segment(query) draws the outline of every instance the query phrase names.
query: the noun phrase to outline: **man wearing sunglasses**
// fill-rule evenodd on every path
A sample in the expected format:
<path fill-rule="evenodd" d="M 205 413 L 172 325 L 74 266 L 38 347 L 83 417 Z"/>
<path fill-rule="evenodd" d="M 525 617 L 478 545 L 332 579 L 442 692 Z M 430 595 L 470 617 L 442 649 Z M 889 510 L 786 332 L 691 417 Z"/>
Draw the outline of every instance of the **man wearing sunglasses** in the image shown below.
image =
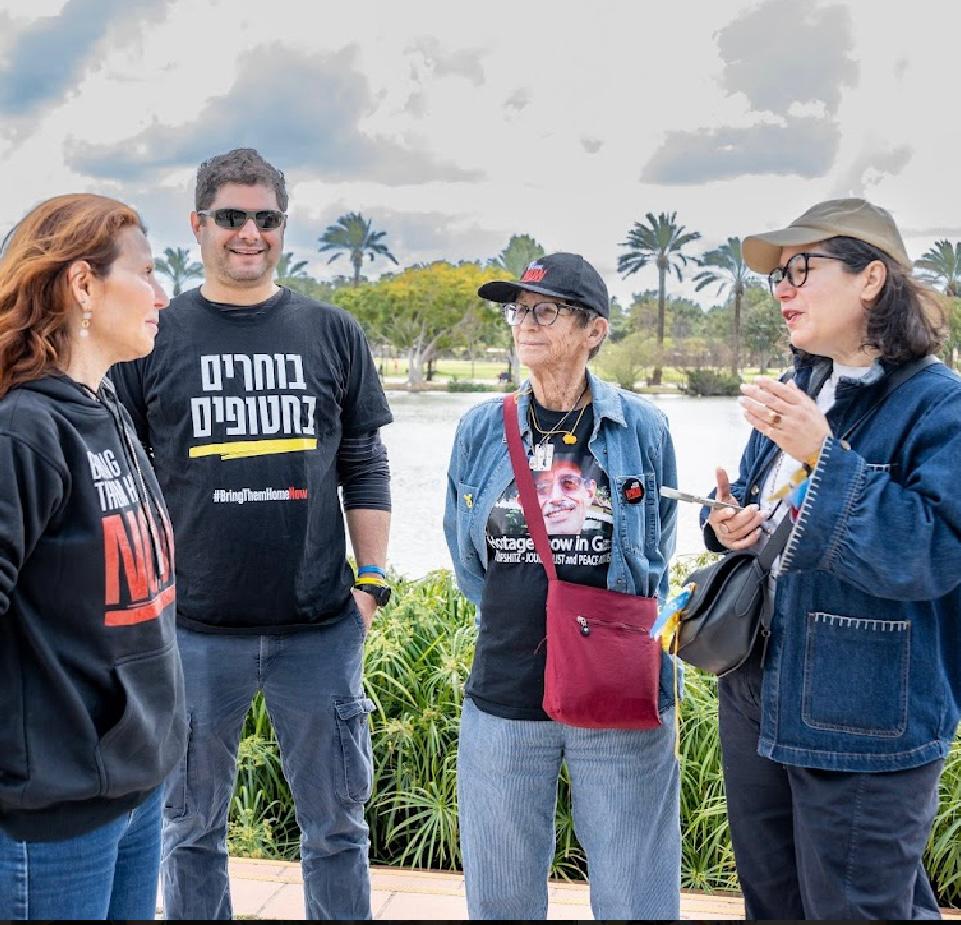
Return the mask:
<path fill-rule="evenodd" d="M 391 596 L 384 573 L 390 509 L 388 461 L 377 430 L 392 420 L 364 335 L 351 315 L 278 286 L 272 277 L 283 247 L 288 199 L 283 174 L 250 149 L 237 149 L 200 165 L 191 227 L 200 246 L 206 279 L 201 286 L 172 300 L 149 358 L 115 368 L 114 379 L 153 461 L 171 513 L 177 547 L 178 642 L 184 667 L 189 733 L 186 755 L 166 784 L 161 870 L 167 918 L 231 918 L 226 842 L 227 824 L 243 722 L 255 692 L 262 691 L 275 727 L 300 829 L 306 907 L 308 918 L 369 919 L 368 833 L 363 812 L 373 782 L 368 714 L 374 709 L 362 688 L 363 642 L 376 608 Z M 357 583 L 346 559 L 345 517 L 359 568 Z M 343 488 L 343 515 L 337 485 Z"/>
<path fill-rule="evenodd" d="M 586 521 L 588 509 L 594 500 L 597 487 L 596 480 L 583 474 L 577 457 L 555 457 L 551 470 L 535 474 L 535 485 L 548 535 L 569 534 L 580 534 Z"/>

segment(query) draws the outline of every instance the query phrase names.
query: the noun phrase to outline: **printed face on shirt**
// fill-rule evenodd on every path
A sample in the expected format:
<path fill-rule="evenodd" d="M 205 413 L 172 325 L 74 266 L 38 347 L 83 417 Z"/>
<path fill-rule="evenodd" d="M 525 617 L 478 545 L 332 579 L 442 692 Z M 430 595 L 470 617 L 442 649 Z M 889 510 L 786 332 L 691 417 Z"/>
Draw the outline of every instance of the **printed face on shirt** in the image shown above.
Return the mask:
<path fill-rule="evenodd" d="M 535 487 L 548 534 L 579 534 L 583 528 L 588 509 L 593 502 L 597 486 L 593 479 L 584 477 L 579 466 L 572 461 L 557 460 L 550 471 L 534 473 Z"/>
<path fill-rule="evenodd" d="M 255 288 L 270 280 L 283 250 L 284 224 L 273 230 L 259 230 L 251 217 L 240 229 L 224 229 L 217 225 L 211 215 L 200 216 L 193 212 L 191 220 L 200 247 L 205 273 L 226 288 Z M 249 211 L 279 210 L 275 191 L 269 186 L 226 183 L 218 188 L 209 210 L 233 208 Z"/>

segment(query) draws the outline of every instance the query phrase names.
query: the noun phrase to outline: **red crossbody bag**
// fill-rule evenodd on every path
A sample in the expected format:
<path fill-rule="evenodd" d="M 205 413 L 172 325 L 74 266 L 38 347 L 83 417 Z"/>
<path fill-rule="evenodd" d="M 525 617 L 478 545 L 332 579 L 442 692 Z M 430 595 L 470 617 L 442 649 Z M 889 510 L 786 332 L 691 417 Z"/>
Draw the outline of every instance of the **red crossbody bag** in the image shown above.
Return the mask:
<path fill-rule="evenodd" d="M 552 719 L 573 726 L 592 728 L 649 729 L 660 725 L 658 706 L 661 644 L 648 636 L 659 609 L 656 598 L 636 596 L 559 580 L 528 460 L 520 435 L 515 394 L 504 397 L 503 408 L 505 429 L 516 484 L 530 535 L 548 576 L 547 615 L 547 648 L 543 708 Z"/>

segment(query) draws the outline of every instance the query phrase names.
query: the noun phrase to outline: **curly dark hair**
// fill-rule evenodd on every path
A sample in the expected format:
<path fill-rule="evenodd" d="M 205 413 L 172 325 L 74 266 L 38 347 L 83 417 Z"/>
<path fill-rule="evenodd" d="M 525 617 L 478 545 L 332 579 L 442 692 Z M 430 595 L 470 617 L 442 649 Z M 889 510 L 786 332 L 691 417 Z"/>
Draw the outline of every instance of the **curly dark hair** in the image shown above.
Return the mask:
<path fill-rule="evenodd" d="M 837 236 L 820 241 L 821 247 L 841 260 L 847 272 L 858 273 L 874 261 L 881 261 L 886 267 L 885 282 L 868 310 L 865 346 L 879 351 L 883 360 L 898 364 L 939 352 L 945 339 L 947 325 L 944 304 L 939 294 L 917 280 L 908 270 L 879 248 L 853 237 Z"/>
<path fill-rule="evenodd" d="M 233 183 L 250 186 L 261 185 L 272 188 L 275 192 L 279 210 L 286 212 L 289 200 L 283 172 L 271 165 L 254 148 L 236 148 L 224 154 L 217 155 L 204 161 L 198 168 L 195 195 L 195 207 L 198 211 L 210 208 L 220 187 L 229 183 Z"/>

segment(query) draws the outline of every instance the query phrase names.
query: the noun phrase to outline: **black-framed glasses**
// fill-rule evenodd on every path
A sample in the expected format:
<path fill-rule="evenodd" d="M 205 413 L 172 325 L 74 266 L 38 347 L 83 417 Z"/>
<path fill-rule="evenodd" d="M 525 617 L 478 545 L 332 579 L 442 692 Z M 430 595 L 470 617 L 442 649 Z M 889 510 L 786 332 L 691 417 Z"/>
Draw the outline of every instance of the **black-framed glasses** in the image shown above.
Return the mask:
<path fill-rule="evenodd" d="M 767 275 L 770 289 L 773 295 L 775 289 L 783 280 L 787 279 L 790 285 L 795 288 L 800 288 L 805 284 L 810 268 L 810 258 L 815 257 L 843 261 L 842 257 L 821 252 L 799 252 L 791 257 L 784 265 L 776 267 Z"/>
<path fill-rule="evenodd" d="M 506 303 L 502 305 L 502 312 L 507 323 L 512 326 L 522 324 L 526 316 L 531 313 L 536 324 L 540 326 L 548 326 L 553 324 L 565 308 L 565 314 L 572 314 L 578 311 L 584 311 L 580 307 L 572 306 L 561 303 L 549 302 L 545 301 L 531 306 L 514 303 Z"/>
<path fill-rule="evenodd" d="M 198 210 L 197 214 L 203 216 L 211 216 L 217 226 L 229 230 L 240 230 L 249 220 L 253 220 L 257 228 L 262 231 L 276 230 L 283 224 L 286 214 L 278 210 L 262 210 L 250 211 L 237 208 L 228 207 L 210 210 Z"/>

